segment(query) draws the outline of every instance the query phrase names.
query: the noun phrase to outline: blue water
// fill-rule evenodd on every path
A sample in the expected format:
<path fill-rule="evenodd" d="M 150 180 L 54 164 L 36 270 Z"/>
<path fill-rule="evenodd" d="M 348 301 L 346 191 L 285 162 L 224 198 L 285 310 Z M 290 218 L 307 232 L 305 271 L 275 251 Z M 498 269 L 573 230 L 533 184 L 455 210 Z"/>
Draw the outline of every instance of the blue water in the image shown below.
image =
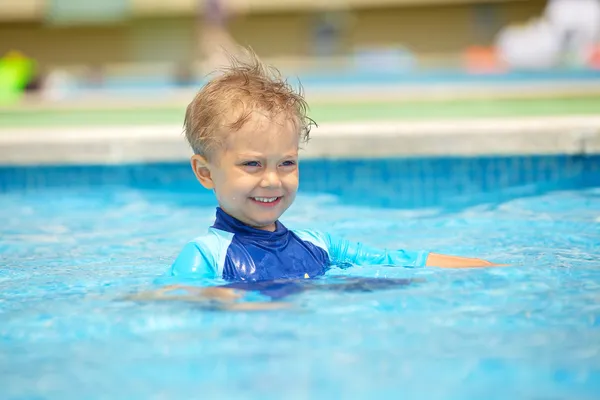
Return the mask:
<path fill-rule="evenodd" d="M 316 190 L 327 185 L 317 175 L 323 164 L 308 165 L 303 192 L 282 221 L 292 228 L 311 227 L 381 247 L 423 249 L 485 258 L 512 265 L 502 268 L 473 270 L 413 269 L 368 266 L 331 270 L 325 284 L 339 276 L 414 279 L 409 285 L 365 291 L 312 290 L 289 297 L 290 309 L 265 312 L 223 312 L 189 302 L 134 302 L 123 299 L 126 295 L 153 288 L 152 280 L 163 272 L 184 243 L 205 230 L 214 218 L 214 201 L 194 183 L 167 184 L 174 169 L 137 167 L 135 174 L 164 177 L 134 185 L 115 178 L 110 184 L 106 176 L 121 170 L 104 170 L 104 184 L 63 178 L 51 183 L 48 170 L 39 173 L 47 187 L 22 171 L 35 185 L 19 188 L 14 182 L 0 194 L 0 399 L 160 398 L 305 399 L 335 398 L 430 399 L 596 399 L 600 390 L 600 185 L 583 167 L 578 175 L 539 174 L 540 183 L 494 188 L 479 174 L 480 186 L 457 176 L 466 190 L 445 189 L 425 197 L 429 183 L 418 190 L 422 203 L 407 195 L 407 203 L 386 201 L 386 197 L 401 198 L 395 179 L 383 180 L 376 164 L 341 163 L 327 172 L 348 190 Z M 368 178 L 368 171 L 379 171 L 359 188 L 348 179 Z M 419 180 L 440 182 L 434 173 Z M 5 182 L 15 169 L 0 173 Z M 351 167 L 354 175 L 343 175 Z"/>

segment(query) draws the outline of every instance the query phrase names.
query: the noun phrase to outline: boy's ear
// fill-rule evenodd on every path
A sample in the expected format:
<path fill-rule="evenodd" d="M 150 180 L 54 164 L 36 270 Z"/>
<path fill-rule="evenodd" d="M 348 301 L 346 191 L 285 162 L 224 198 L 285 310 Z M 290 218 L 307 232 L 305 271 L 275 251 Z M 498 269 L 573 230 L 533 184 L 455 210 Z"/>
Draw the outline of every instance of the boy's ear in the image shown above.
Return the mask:
<path fill-rule="evenodd" d="M 214 189 L 214 183 L 212 179 L 208 161 L 201 155 L 196 154 L 191 157 L 191 166 L 193 170 L 195 175 L 200 183 L 207 189 Z"/>

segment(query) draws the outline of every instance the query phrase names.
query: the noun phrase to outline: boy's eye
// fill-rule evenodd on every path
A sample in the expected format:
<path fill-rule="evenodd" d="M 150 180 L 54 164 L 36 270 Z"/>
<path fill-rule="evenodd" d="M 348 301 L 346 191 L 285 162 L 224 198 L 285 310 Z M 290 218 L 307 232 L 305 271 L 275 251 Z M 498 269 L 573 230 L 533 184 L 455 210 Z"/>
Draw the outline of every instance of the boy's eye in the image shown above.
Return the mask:
<path fill-rule="evenodd" d="M 260 167 L 260 163 L 257 161 L 247 161 L 242 164 L 243 166 L 254 167 Z"/>
<path fill-rule="evenodd" d="M 296 165 L 296 162 L 292 160 L 287 160 L 289 161 L 285 161 L 281 164 L 284 166 L 292 166 Z"/>

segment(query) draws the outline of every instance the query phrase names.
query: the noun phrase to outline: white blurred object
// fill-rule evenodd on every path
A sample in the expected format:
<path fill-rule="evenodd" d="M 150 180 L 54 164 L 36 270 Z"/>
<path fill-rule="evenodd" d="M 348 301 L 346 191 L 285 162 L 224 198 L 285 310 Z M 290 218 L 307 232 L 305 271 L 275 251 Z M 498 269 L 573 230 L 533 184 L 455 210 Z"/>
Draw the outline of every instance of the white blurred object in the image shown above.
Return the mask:
<path fill-rule="evenodd" d="M 526 69 L 538 69 L 549 68 L 556 65 L 560 54 L 561 46 L 560 36 L 550 25 L 547 21 L 540 19 L 531 22 L 524 26 L 516 26 L 505 28 L 499 35 L 496 44 L 500 58 L 511 67 Z"/>
<path fill-rule="evenodd" d="M 53 69 L 44 80 L 42 93 L 42 97 L 46 100 L 53 101 L 58 101 L 63 100 L 68 97 L 69 92 L 73 84 L 73 80 L 71 76 L 67 71 L 60 69 Z"/>
<path fill-rule="evenodd" d="M 600 0 L 550 0 L 545 11 L 545 17 L 561 36 L 563 40 L 563 49 L 574 57 L 576 61 L 585 61 L 589 56 L 594 46 L 600 39 Z"/>
<path fill-rule="evenodd" d="M 600 0 L 550 0 L 541 18 L 534 20 L 523 26 L 510 26 L 505 28 L 499 33 L 496 42 L 499 57 L 511 67 L 523 69 L 540 69 L 554 67 L 567 58 L 570 64 L 583 65 L 587 61 L 595 44 L 600 40 Z"/>

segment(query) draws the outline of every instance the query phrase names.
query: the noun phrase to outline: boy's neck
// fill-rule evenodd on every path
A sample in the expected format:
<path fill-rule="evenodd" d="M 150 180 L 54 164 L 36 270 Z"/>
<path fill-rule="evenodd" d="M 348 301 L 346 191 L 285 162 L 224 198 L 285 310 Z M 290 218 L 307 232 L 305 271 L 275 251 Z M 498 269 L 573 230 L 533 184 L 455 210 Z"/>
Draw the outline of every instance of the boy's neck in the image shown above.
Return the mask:
<path fill-rule="evenodd" d="M 248 228 L 261 231 L 273 233 L 278 230 L 278 224 L 282 228 L 286 228 L 277 220 L 268 226 L 260 227 L 251 225 L 244 222 L 240 220 L 228 213 L 220 206 L 217 207 L 217 216 L 216 214 L 217 220 L 215 225 L 221 225 L 218 220 L 225 220 L 227 225 L 231 225 L 227 219 L 234 221 L 237 226 L 241 225 Z"/>

